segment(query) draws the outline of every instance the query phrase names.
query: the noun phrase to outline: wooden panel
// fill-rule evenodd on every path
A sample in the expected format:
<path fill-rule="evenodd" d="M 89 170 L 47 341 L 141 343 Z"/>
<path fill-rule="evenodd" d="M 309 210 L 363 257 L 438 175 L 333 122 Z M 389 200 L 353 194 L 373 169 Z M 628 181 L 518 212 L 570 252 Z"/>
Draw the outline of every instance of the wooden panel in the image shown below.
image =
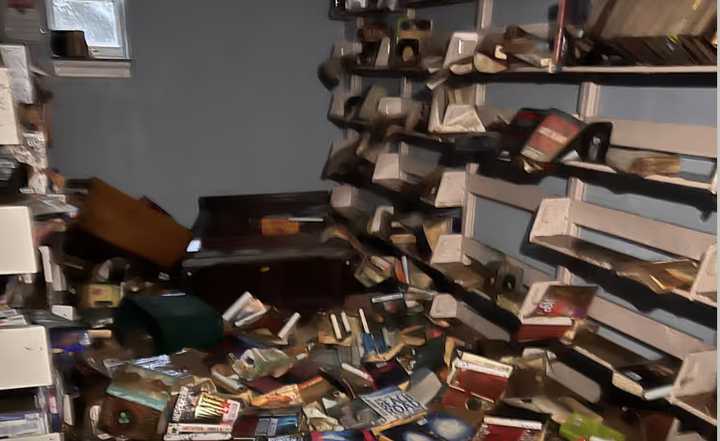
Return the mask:
<path fill-rule="evenodd" d="M 647 345 L 658 349 L 677 358 L 682 359 L 691 353 L 713 350 L 712 346 L 694 337 L 655 321 L 638 313 L 596 296 L 592 303 L 588 313 L 589 317 L 598 322 L 618 330 Z"/>
<path fill-rule="evenodd" d="M 698 274 L 691 290 L 691 296 L 696 299 L 711 306 L 717 307 L 717 255 L 717 250 L 715 245 L 709 247 L 702 261 L 698 270 Z"/>
<path fill-rule="evenodd" d="M 192 232 L 177 223 L 170 217 L 152 208 L 147 204 L 135 199 L 98 179 L 92 179 L 88 195 L 78 217 L 76 226 L 84 231 L 102 239 L 124 250 L 136 254 L 164 267 L 171 267 L 184 256 L 186 247 L 192 237 Z"/>
<path fill-rule="evenodd" d="M 716 128 L 708 126 L 641 121 L 614 119 L 610 119 L 602 117 L 589 117 L 586 121 L 609 121 L 613 123 L 611 142 L 613 145 L 639 148 L 709 158 L 715 158 L 717 151 Z"/>
<path fill-rule="evenodd" d="M 386 179 L 402 179 L 404 174 L 400 168 L 400 158 L 398 153 L 382 153 L 378 158 L 372 179 L 373 182 Z"/>
<path fill-rule="evenodd" d="M 528 211 L 534 212 L 538 207 L 545 196 L 544 192 L 538 186 L 532 185 L 520 185 L 475 174 L 468 177 L 467 186 L 467 191 L 475 195 Z"/>
<path fill-rule="evenodd" d="M 437 193 L 433 206 L 434 205 L 439 208 L 456 207 L 460 207 L 463 205 L 465 197 L 465 189 L 466 175 L 465 171 L 448 171 L 443 174 Z"/>
<path fill-rule="evenodd" d="M 691 354 L 684 360 L 680 371 L 673 386 L 672 396 L 676 397 L 692 395 L 714 391 L 716 386 L 717 352 L 713 351 L 702 352 Z"/>
<path fill-rule="evenodd" d="M 401 170 L 406 173 L 421 177 L 424 177 L 434 172 L 439 165 L 436 163 L 421 160 L 417 158 L 413 157 L 408 154 L 402 153 L 399 160 Z"/>
<path fill-rule="evenodd" d="M 717 425 L 716 406 L 716 399 L 715 395 L 717 384 L 717 352 L 713 350 L 691 354 L 685 359 L 673 386 L 669 400 L 673 404 L 706 421 L 711 424 Z"/>
<path fill-rule="evenodd" d="M 462 262 L 463 253 L 462 248 L 463 236 L 460 234 L 448 234 L 440 236 L 439 240 L 431 259 L 431 264 L 451 263 Z"/>
<path fill-rule="evenodd" d="M 463 241 L 463 252 L 466 256 L 483 264 L 493 261 L 504 259 L 513 265 L 523 268 L 523 284 L 528 287 L 534 283 L 550 281 L 554 279 L 553 275 L 547 274 L 517 259 L 504 255 L 500 252 L 492 249 L 474 239 L 465 237 Z"/>
<path fill-rule="evenodd" d="M 646 180 L 666 183 L 679 186 L 704 190 L 714 192 L 713 183 L 687 179 L 679 176 L 651 175 L 643 177 Z M 602 164 L 590 163 L 579 161 L 565 161 L 564 164 L 574 167 L 606 173 L 613 174 L 619 173 L 607 165 Z"/>
<path fill-rule="evenodd" d="M 570 206 L 570 221 L 574 224 L 592 229 L 668 252 L 680 256 L 684 256 L 696 260 L 701 260 L 704 254 L 716 240 L 715 236 L 636 215 L 606 208 L 582 202 L 573 201 Z"/>

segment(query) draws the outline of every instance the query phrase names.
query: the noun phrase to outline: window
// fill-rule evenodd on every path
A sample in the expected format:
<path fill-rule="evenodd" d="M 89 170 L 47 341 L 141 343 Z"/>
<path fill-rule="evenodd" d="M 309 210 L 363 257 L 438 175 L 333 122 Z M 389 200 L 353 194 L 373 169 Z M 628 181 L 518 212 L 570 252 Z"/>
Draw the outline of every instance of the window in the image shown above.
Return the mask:
<path fill-rule="evenodd" d="M 125 19 L 125 0 L 46 0 L 47 6 L 48 27 L 53 30 L 83 30 L 90 51 L 93 57 L 103 59 L 129 59 L 129 50 L 127 42 Z"/>

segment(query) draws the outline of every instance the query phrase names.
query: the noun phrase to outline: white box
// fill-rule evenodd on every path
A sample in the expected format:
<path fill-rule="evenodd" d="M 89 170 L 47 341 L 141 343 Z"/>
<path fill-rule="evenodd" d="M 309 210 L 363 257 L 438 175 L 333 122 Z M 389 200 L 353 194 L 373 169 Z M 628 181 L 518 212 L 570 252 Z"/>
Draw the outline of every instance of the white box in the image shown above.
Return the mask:
<path fill-rule="evenodd" d="M 52 364 L 47 333 L 45 328 L 41 326 L 0 328 L 0 349 L 2 353 L 0 365 L 0 390 L 5 390 L 32 387 L 48 386 L 53 384 L 52 369 Z"/>
<path fill-rule="evenodd" d="M 59 433 L 48 433 L 50 434 L 37 435 L 24 437 L 10 438 L 6 441 L 63 441 L 63 435 Z"/>
<path fill-rule="evenodd" d="M 32 223 L 31 213 L 28 207 L 20 206 L 0 206 L 0 275 L 38 273 L 38 267 L 33 240 Z"/>

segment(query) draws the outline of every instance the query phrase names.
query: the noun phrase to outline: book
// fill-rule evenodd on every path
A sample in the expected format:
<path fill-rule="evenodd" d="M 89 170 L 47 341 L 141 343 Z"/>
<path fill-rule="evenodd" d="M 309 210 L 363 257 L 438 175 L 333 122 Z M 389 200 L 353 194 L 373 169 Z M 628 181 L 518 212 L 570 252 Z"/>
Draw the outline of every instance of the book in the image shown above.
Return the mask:
<path fill-rule="evenodd" d="M 540 163 L 548 163 L 553 161 L 561 155 L 568 147 L 585 126 L 583 122 L 564 112 L 555 109 L 551 109 L 543 120 L 535 129 L 521 151 L 521 155 L 525 158 Z"/>
<path fill-rule="evenodd" d="M 591 302 L 597 290 L 597 287 L 589 286 L 578 286 L 557 285 L 553 286 L 549 286 L 540 300 L 531 311 L 524 318 L 566 318 L 577 319 L 585 317 Z"/>
<path fill-rule="evenodd" d="M 377 439 L 369 430 L 346 430 L 345 431 L 325 432 L 311 432 L 309 438 L 310 441 L 376 441 Z"/>
<path fill-rule="evenodd" d="M 366 395 L 361 395 L 360 398 L 381 417 L 383 424 L 388 424 L 399 420 L 403 420 L 415 417 L 426 411 L 426 407 L 415 399 L 415 398 L 396 387 L 388 387 Z"/>
<path fill-rule="evenodd" d="M 228 440 L 232 438 L 232 434 L 226 433 L 208 432 L 210 433 L 166 433 L 163 437 L 163 441 L 219 441 Z"/>
<path fill-rule="evenodd" d="M 49 432 L 48 421 L 46 415 L 39 411 L 24 411 L 22 412 L 14 412 L 0 413 L 0 438 L 13 438 L 27 436 L 44 434 Z"/>
<path fill-rule="evenodd" d="M 380 388 L 399 385 L 408 381 L 410 377 L 405 369 L 404 370 L 396 360 L 390 360 L 392 361 L 381 363 L 365 363 L 365 369 L 372 378 L 376 386 Z"/>
<path fill-rule="evenodd" d="M 142 441 L 148 441 L 156 439 L 158 426 L 161 416 L 160 412 L 140 404 L 122 399 L 112 396 L 106 396 L 102 403 L 99 416 L 98 429 L 115 436 Z"/>
<path fill-rule="evenodd" d="M 501 398 L 507 386 L 509 378 L 513 370 L 512 366 L 465 352 L 463 352 L 460 356 L 453 361 L 447 383 L 451 387 L 465 391 L 484 400 L 494 402 Z"/>
<path fill-rule="evenodd" d="M 445 413 L 432 413 L 425 418 L 409 424 L 392 428 L 382 432 L 382 437 L 394 441 L 414 441 L 420 439 L 431 441 L 471 441 L 477 430 L 461 419 L 452 416 Z"/>
<path fill-rule="evenodd" d="M 245 437 L 268 437 L 283 436 L 297 434 L 300 430 L 300 414 L 296 412 L 288 413 L 261 413 L 241 416 L 235 424 L 232 431 L 232 435 L 234 439 Z"/>
<path fill-rule="evenodd" d="M 647 400 L 651 400 L 665 397 L 669 395 L 680 368 L 680 364 L 669 359 L 661 359 L 653 362 L 642 363 L 630 366 L 626 366 L 613 373 L 612 380 L 613 385 L 627 392 Z"/>
<path fill-rule="evenodd" d="M 172 413 L 167 432 L 171 434 L 182 433 L 200 433 L 215 432 L 228 433 L 232 431 L 233 425 L 238 417 L 241 405 L 238 401 L 227 399 L 201 390 L 183 387 L 180 391 Z"/>
<path fill-rule="evenodd" d="M 623 173 L 634 174 L 641 176 L 660 175 L 675 175 L 680 172 L 681 166 L 681 160 L 679 155 L 675 154 L 661 153 L 650 151 L 635 150 L 615 148 L 608 149 L 606 157 L 606 164 L 612 168 Z"/>
<path fill-rule="evenodd" d="M 513 335 L 514 340 L 521 343 L 528 342 L 548 340 L 559 339 L 563 337 L 572 327 L 572 319 L 566 318 L 571 322 L 567 323 L 556 324 L 550 323 L 542 323 L 538 324 L 532 323 L 527 323 L 523 320 L 520 326 Z M 564 319 L 559 317 L 553 319 Z"/>
<path fill-rule="evenodd" d="M 543 432 L 526 428 L 493 424 L 489 424 L 484 422 L 481 426 L 473 441 L 541 441 L 545 438 Z"/>
<path fill-rule="evenodd" d="M 494 408 L 491 415 L 485 415 L 482 424 L 474 441 L 505 441 L 509 440 L 526 441 L 540 441 L 544 438 L 547 424 L 550 416 L 502 404 Z"/>

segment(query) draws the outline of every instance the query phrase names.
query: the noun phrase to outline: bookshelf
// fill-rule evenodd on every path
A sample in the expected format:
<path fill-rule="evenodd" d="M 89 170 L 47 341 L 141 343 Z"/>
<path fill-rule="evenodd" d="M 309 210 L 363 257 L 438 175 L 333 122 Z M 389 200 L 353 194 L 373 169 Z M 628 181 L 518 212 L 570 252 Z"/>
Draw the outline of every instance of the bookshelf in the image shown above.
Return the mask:
<path fill-rule="evenodd" d="M 676 175 L 625 175 L 608 166 L 567 158 L 550 175 L 564 181 L 561 193 L 553 193 L 537 183 L 518 183 L 494 173 L 492 177 L 479 173 L 482 164 L 466 163 L 462 202 L 462 232 L 442 236 L 431 256 L 419 256 L 414 249 L 380 241 L 396 255 L 405 256 L 453 288 L 454 294 L 474 307 L 483 317 L 513 328 L 518 318 L 496 304 L 495 299 L 475 287 L 468 288 L 456 275 L 459 268 L 469 274 L 478 273 L 499 256 L 523 269 L 523 292 L 535 292 L 549 282 L 569 285 L 593 283 L 577 275 L 575 259 L 589 263 L 586 255 L 553 244 L 539 231 L 541 220 L 548 212 L 563 236 L 584 241 L 587 230 L 611 236 L 630 247 L 640 244 L 664 254 L 691 259 L 697 264 L 697 274 L 689 287 L 674 289 L 668 294 L 656 294 L 639 283 L 632 294 L 650 304 L 661 297 L 691 303 L 705 314 L 713 314 L 717 306 L 715 288 L 715 235 L 677 221 L 657 218 L 659 211 L 667 211 L 668 188 L 680 194 L 700 194 L 709 200 L 717 193 L 716 129 L 712 124 L 683 116 L 677 121 L 663 117 L 657 119 L 608 115 L 604 112 L 613 88 L 635 86 L 652 90 L 668 89 L 678 98 L 687 91 L 716 87 L 718 66 L 561 66 L 554 64 L 544 69 L 512 65 L 508 70 L 495 74 L 471 73 L 463 76 L 445 72 L 448 85 L 473 85 L 477 91 L 476 105 L 490 104 L 502 107 L 493 88 L 504 83 L 521 86 L 564 85 L 575 87 L 576 107 L 569 112 L 587 122 L 606 121 L 613 122 L 612 146 L 677 154 L 687 161 L 703 161 L 712 167 L 707 173 L 684 171 Z M 702 381 L 699 375 L 715 378 L 715 364 L 701 369 L 697 367 L 715 351 L 708 339 L 698 336 L 695 326 L 682 327 L 694 317 L 669 318 L 622 300 L 626 293 L 601 291 L 590 306 L 587 321 L 600 330 L 591 338 L 606 339 L 618 348 L 671 357 L 680 368 L 671 392 L 660 397 L 665 406 L 673 406 L 673 411 L 690 413 L 706 424 L 716 425 L 716 417 L 697 406 L 703 396 L 715 388 L 715 381 Z M 396 197 L 401 194 L 405 209 L 428 205 L 418 195 L 403 191 L 403 186 L 411 184 L 414 171 L 424 168 L 415 163 L 415 149 L 425 149 L 445 154 L 453 150 L 458 136 L 396 130 L 383 139 L 398 146 L 385 154 L 392 156 L 389 188 L 381 178 L 366 180 L 386 193 L 391 186 Z M 442 73 L 418 68 L 379 68 L 348 65 L 344 92 L 359 94 L 365 81 L 399 80 L 400 97 L 409 98 Z M 519 235 L 526 235 L 523 245 L 556 257 L 539 266 L 524 254 L 524 250 L 504 249 L 481 238 L 494 233 L 483 230 L 489 203 L 523 215 Z M 609 187 L 611 180 L 624 182 L 634 197 L 634 184 L 641 181 L 651 186 L 652 198 L 636 190 L 643 204 L 651 204 L 644 211 L 618 204 L 619 196 L 602 204 L 590 200 L 598 188 Z M 493 25 L 494 12 L 509 5 L 491 0 L 476 1 L 475 32 L 482 32 L 499 28 Z M 567 350 L 614 375 L 619 371 L 600 354 L 568 342 Z M 341 130 L 367 131 L 370 123 L 332 120 Z M 535 31 L 549 36 L 552 27 L 545 22 L 529 26 Z M 601 245 L 612 252 L 623 253 L 610 242 Z M 363 17 L 356 18 L 356 22 L 346 24 L 350 28 L 363 25 Z M 416 17 L 415 9 L 392 12 Z M 537 102 L 521 102 L 519 106 L 538 106 Z M 489 229 L 505 231 L 493 224 Z M 440 164 L 425 165 L 429 169 Z"/>

